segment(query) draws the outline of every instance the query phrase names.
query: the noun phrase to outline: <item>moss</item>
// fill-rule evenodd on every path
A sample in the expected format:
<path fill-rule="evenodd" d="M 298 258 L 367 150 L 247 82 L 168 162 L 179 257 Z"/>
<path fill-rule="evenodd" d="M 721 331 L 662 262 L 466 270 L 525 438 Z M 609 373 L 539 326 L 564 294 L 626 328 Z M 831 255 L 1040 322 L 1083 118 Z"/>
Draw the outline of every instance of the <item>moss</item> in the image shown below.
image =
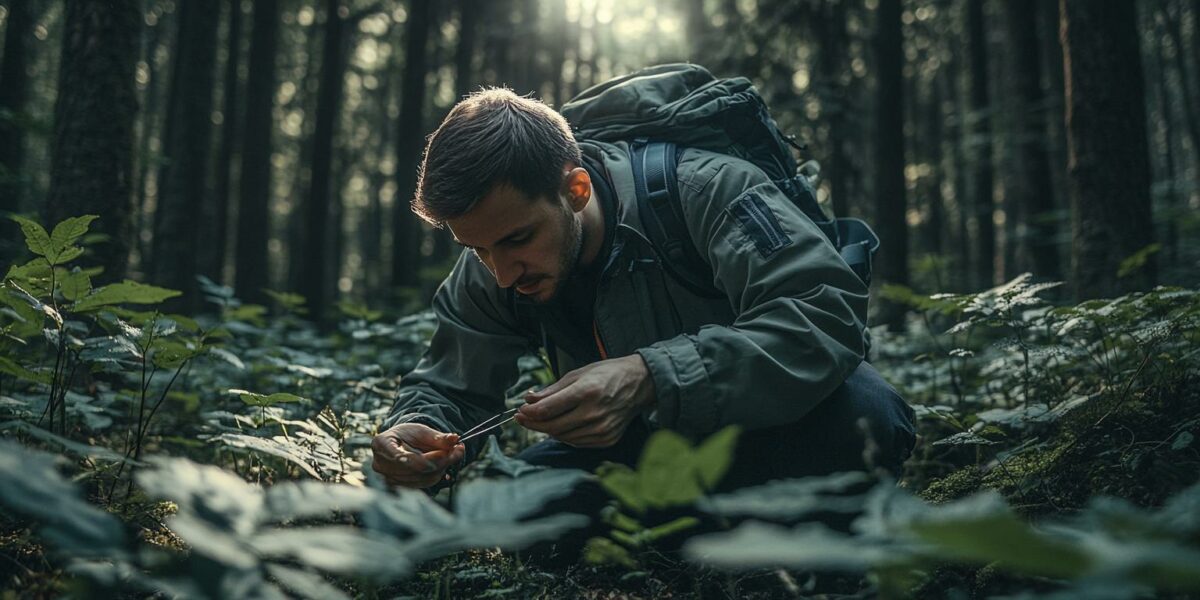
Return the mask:
<path fill-rule="evenodd" d="M 984 476 L 976 466 L 969 466 L 953 472 L 945 477 L 932 481 L 927 488 L 917 494 L 926 501 L 936 504 L 940 504 L 968 496 L 979 490 L 984 481 Z"/>

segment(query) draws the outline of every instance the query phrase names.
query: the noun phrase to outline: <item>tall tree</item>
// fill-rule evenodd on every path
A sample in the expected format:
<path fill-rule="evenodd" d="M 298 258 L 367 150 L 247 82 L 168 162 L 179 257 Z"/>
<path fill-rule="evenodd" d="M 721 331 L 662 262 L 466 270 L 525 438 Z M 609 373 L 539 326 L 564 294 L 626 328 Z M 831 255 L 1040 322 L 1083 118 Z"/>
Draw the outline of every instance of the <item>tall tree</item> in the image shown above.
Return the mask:
<path fill-rule="evenodd" d="M 32 29 L 33 19 L 29 0 L 9 2 L 2 64 L 0 68 L 0 265 L 5 265 L 15 261 L 21 250 L 19 230 L 13 222 L 6 218 L 6 213 L 17 213 L 22 211 L 24 147 L 24 114 L 29 85 L 27 51 L 29 34 Z"/>
<path fill-rule="evenodd" d="M 1153 240 L 1150 195 L 1150 180 L 1142 71 L 1135 4 L 1121 0 L 1060 0 L 1062 40 L 1066 86 L 1066 116 L 1069 157 L 1068 180 L 1073 229 L 1072 278 L 1078 298 L 1105 296 L 1133 289 L 1144 289 L 1156 281 L 1153 257 L 1130 277 L 1116 277 L 1122 261 L 1148 246 Z"/>
<path fill-rule="evenodd" d="M 279 11 L 277 0 L 259 0 L 254 3 L 253 21 L 246 93 L 246 109 L 238 211 L 235 289 L 242 299 L 261 304 L 266 297 L 263 291 L 268 285 L 269 206 L 271 194 L 271 136 L 273 128 L 272 111 L 274 98 L 276 69 L 275 60 L 278 38 Z"/>
<path fill-rule="evenodd" d="M 1016 253 L 1017 269 L 1021 271 L 1029 270 L 1042 279 L 1059 278 L 1058 250 L 1056 243 L 1057 228 L 1054 219 L 1054 192 L 1045 137 L 1046 125 L 1043 117 L 1046 113 L 1046 104 L 1041 82 L 1041 64 L 1037 31 L 1037 0 L 1010 0 L 1001 3 L 1007 40 L 1012 63 L 1006 72 L 1013 79 L 1006 87 L 1011 97 L 1010 132 L 1013 169 L 1005 179 L 1007 195 L 1012 195 L 1020 217 L 1017 227 Z"/>
<path fill-rule="evenodd" d="M 993 196 L 994 178 L 992 159 L 992 128 L 993 110 L 990 103 L 987 43 L 983 9 L 985 0 L 967 0 L 967 33 L 970 89 L 969 94 L 970 112 L 967 119 L 968 159 L 971 163 L 971 176 L 968 180 L 970 201 L 976 222 L 975 271 L 979 277 L 975 283 L 976 287 L 989 287 L 995 283 L 996 243 L 996 234 L 993 215 L 995 209 Z"/>
<path fill-rule="evenodd" d="M 409 203 L 415 194 L 417 171 L 425 136 L 424 122 L 427 64 L 427 45 L 432 18 L 431 3 L 421 0 L 411 0 L 406 24 L 405 63 L 401 87 L 400 112 L 397 127 L 397 191 L 393 215 L 392 287 L 414 287 L 419 284 L 420 248 L 423 231 L 420 221 L 409 209 Z"/>
<path fill-rule="evenodd" d="M 481 7 L 478 0 L 459 0 L 459 19 L 458 40 L 455 56 L 455 101 L 461 100 L 464 96 L 470 93 L 475 84 L 474 58 L 478 37 L 479 21 L 478 17 Z"/>
<path fill-rule="evenodd" d="M 207 255 L 203 271 L 208 277 L 219 283 L 223 282 L 228 241 L 230 213 L 234 192 L 231 185 L 235 169 L 234 158 L 239 143 L 241 126 L 239 103 L 241 99 L 239 69 L 241 53 L 242 29 L 242 17 L 241 0 L 227 0 L 228 13 L 227 36 L 226 45 L 227 51 L 224 65 L 222 111 L 223 120 L 216 166 L 216 180 L 214 198 L 213 241 Z"/>
<path fill-rule="evenodd" d="M 906 218 L 905 156 L 903 127 L 904 123 L 903 44 L 901 25 L 901 0 L 880 0 L 877 15 L 877 28 L 875 36 L 875 54 L 877 78 L 876 99 L 876 136 L 875 159 L 878 172 L 875 194 L 875 223 L 882 247 L 875 273 L 879 282 L 903 285 L 908 285 L 908 240 Z M 903 308 L 897 304 L 883 303 L 880 312 L 880 320 L 894 330 L 903 327 Z"/>
<path fill-rule="evenodd" d="M 200 273 L 200 236 L 208 195 L 210 145 L 219 12 L 194 2 L 183 2 L 180 6 L 178 40 L 174 56 L 163 137 L 164 159 L 160 172 L 158 200 L 155 213 L 153 253 L 149 261 L 151 278 L 157 284 L 183 291 L 181 308 L 192 313 L 200 307 L 199 287 L 195 276 Z"/>
<path fill-rule="evenodd" d="M 307 275 L 300 280 L 300 292 L 307 298 L 310 318 L 318 322 L 323 322 L 333 294 L 337 273 L 331 254 L 336 212 L 332 208 L 331 188 L 332 184 L 333 149 L 337 118 L 340 113 L 345 82 L 347 44 L 345 8 L 339 0 L 325 0 L 326 8 L 325 30 L 322 49 L 321 72 L 317 96 L 315 129 L 313 139 L 311 184 L 305 211 L 306 241 L 301 252 Z"/>
<path fill-rule="evenodd" d="M 134 123 L 137 107 L 134 75 L 142 22 L 141 2 L 134 0 L 118 0 L 102 3 L 79 0 L 66 0 L 64 10 L 61 63 L 54 114 L 50 186 L 45 207 L 45 220 L 52 225 L 65 218 L 85 214 L 101 215 L 91 230 L 107 235 L 106 241 L 95 246 L 95 263 L 105 268 L 104 280 L 122 279 L 127 271 L 132 229 L 131 215 Z"/>
<path fill-rule="evenodd" d="M 818 72 L 817 91 L 821 98 L 822 113 L 828 125 L 826 158 L 823 163 L 823 178 L 829 182 L 833 211 L 837 216 L 847 216 L 851 213 L 846 185 L 846 172 L 845 141 L 848 131 L 846 126 L 849 100 L 842 77 L 849 48 L 846 29 L 846 0 L 821 0 L 819 11 L 821 15 L 818 37 Z M 693 4 L 704 5 L 698 2 Z"/>

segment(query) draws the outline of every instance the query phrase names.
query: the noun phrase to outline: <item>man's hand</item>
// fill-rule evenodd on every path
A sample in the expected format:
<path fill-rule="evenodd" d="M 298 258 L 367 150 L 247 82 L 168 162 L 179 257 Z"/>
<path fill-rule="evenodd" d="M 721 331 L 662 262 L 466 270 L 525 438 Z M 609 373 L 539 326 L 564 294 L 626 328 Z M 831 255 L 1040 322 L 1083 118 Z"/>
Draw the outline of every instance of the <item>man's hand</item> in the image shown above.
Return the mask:
<path fill-rule="evenodd" d="M 389 485 L 412 488 L 425 488 L 433 486 L 443 478 L 448 467 L 461 461 L 465 455 L 465 446 L 459 442 L 457 434 L 440 432 L 425 425 L 416 423 L 402 423 L 376 436 L 371 443 L 374 457 L 372 468 L 383 476 Z"/>
<path fill-rule="evenodd" d="M 641 356 L 635 354 L 625 357 L 599 361 L 570 372 L 553 384 L 539 391 L 526 394 L 526 403 L 515 415 L 517 422 L 524 427 L 546 433 L 558 440 L 576 447 L 591 448 L 609 447 L 617 443 L 630 423 L 642 410 L 653 404 L 655 397 L 653 381 Z"/>

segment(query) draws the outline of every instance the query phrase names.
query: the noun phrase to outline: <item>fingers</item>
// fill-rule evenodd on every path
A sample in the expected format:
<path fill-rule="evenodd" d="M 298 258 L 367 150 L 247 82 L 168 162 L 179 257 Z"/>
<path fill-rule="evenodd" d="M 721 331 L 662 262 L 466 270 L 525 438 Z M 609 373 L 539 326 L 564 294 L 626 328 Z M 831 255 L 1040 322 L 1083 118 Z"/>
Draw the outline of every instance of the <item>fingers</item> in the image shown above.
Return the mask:
<path fill-rule="evenodd" d="M 443 433 L 426 426 L 420 426 L 404 430 L 401 436 L 410 445 L 422 451 L 437 449 L 451 449 L 458 441 L 458 435 L 454 433 Z"/>
<path fill-rule="evenodd" d="M 579 378 L 580 370 L 577 369 L 566 374 L 561 378 L 540 390 L 531 390 L 524 395 L 525 401 L 529 404 L 534 404 L 549 396 L 554 394 L 570 385 Z"/>

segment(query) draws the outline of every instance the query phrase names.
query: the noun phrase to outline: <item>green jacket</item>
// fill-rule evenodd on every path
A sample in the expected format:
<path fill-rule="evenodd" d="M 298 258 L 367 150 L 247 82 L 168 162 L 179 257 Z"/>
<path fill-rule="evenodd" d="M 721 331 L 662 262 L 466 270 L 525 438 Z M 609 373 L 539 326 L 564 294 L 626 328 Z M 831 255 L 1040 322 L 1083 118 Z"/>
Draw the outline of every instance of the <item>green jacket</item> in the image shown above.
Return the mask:
<path fill-rule="evenodd" d="M 664 272 L 639 220 L 626 145 L 584 143 L 583 153 L 603 163 L 620 205 L 611 253 L 600 278 L 595 301 L 595 331 L 604 356 L 642 355 L 656 385 L 657 406 L 645 415 L 651 424 L 697 438 L 734 423 L 750 430 L 799 420 L 844 381 L 863 359 L 868 291 L 819 230 L 760 170 L 742 159 L 689 148 L 680 157 L 677 170 L 683 212 L 693 243 L 712 266 L 714 282 L 724 298 L 705 298 L 688 291 Z M 485 266 L 465 251 L 432 301 L 438 324 L 426 355 L 402 382 L 397 401 L 384 426 L 419 421 L 440 430 L 462 432 L 504 409 L 504 392 L 518 380 L 517 360 L 547 338 L 553 340 L 562 374 L 583 365 L 570 351 L 581 342 L 570 337 L 556 319 L 528 319 L 529 303 L 497 285 Z"/>

